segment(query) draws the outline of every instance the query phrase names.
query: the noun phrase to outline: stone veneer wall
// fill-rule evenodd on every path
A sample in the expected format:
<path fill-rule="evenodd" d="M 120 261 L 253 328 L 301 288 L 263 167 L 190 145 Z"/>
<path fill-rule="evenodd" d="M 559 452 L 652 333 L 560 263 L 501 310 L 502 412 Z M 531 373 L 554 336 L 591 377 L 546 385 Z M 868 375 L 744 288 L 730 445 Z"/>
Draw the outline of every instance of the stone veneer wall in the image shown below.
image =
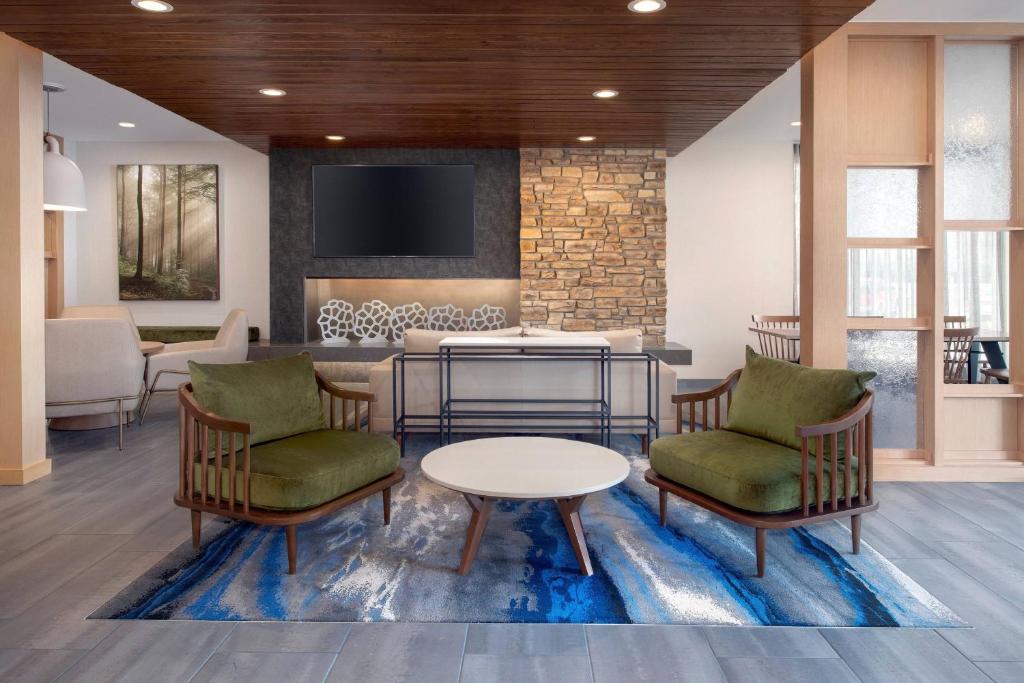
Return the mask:
<path fill-rule="evenodd" d="M 570 149 L 520 149 L 521 228 L 520 233 L 521 313 L 522 324 L 571 331 L 587 331 L 637 327 L 644 330 L 646 346 L 659 346 L 665 343 L 666 290 L 665 277 L 666 219 L 665 186 L 666 153 L 662 150 L 574 148 Z"/>

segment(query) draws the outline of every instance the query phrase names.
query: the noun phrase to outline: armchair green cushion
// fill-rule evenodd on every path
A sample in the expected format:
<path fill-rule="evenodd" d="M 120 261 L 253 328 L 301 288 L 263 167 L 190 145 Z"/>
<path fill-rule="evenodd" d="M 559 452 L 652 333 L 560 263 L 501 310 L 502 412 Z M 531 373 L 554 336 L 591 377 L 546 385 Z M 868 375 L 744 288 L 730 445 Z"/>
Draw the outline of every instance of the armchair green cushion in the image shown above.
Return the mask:
<path fill-rule="evenodd" d="M 387 435 L 362 432 L 321 429 L 273 441 L 251 448 L 250 463 L 251 506 L 269 510 L 294 511 L 312 508 L 347 494 L 393 473 L 399 465 L 400 450 L 398 444 Z M 223 460 L 221 495 L 224 500 L 230 499 L 229 476 L 226 456 Z M 208 490 L 213 492 L 216 475 L 215 463 L 211 458 L 207 474 Z M 239 461 L 236 479 L 236 501 L 242 502 L 243 480 Z M 198 462 L 194 465 L 195 486 L 199 489 L 202 467 Z"/>
<path fill-rule="evenodd" d="M 216 364 L 188 363 L 195 398 L 204 409 L 226 419 L 244 421 L 251 424 L 250 444 L 254 445 L 325 428 L 325 422 L 312 359 L 307 352 L 295 356 L 246 363 Z"/>
<path fill-rule="evenodd" d="M 688 433 L 658 438 L 650 446 L 650 465 L 660 476 L 739 509 L 759 513 L 776 513 L 790 511 L 800 507 L 801 456 L 800 452 L 773 442 L 726 430 Z M 816 460 L 812 455 L 809 460 L 808 496 L 812 503 L 816 502 Z M 831 498 L 830 462 L 826 458 L 823 490 L 826 498 Z M 851 464 L 853 472 L 852 489 L 856 495 L 858 462 L 855 457 Z M 841 500 L 845 491 L 845 474 L 841 466 L 838 477 Z"/>
<path fill-rule="evenodd" d="M 866 384 L 877 375 L 873 372 L 860 372 L 843 369 L 827 369 L 811 368 L 785 361 L 769 358 L 756 353 L 748 345 L 746 365 L 735 387 L 725 430 L 760 438 L 797 450 L 802 446 L 795 432 L 797 426 L 817 424 L 838 418 L 856 406 L 866 391 Z"/>

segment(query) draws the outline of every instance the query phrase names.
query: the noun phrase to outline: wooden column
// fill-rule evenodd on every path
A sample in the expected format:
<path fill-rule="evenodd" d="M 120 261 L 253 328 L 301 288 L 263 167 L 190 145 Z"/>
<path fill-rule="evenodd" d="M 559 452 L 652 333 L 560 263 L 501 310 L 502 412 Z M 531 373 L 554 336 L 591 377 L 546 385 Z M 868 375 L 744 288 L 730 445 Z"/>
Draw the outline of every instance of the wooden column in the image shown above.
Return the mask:
<path fill-rule="evenodd" d="M 926 129 L 928 154 L 931 164 L 921 168 L 920 187 L 920 239 L 930 248 L 918 250 L 917 297 L 917 317 L 929 320 L 930 330 L 919 334 L 918 373 L 919 382 L 918 421 L 920 446 L 931 465 L 938 464 L 942 460 L 944 431 L 940 429 L 944 407 L 944 320 L 945 238 L 943 222 L 944 202 L 944 113 L 944 37 L 933 35 L 928 44 Z"/>
<path fill-rule="evenodd" d="M 1009 350 L 1009 369 L 1011 383 L 1019 390 L 1024 390 L 1024 230 L 1009 231 Z M 1014 179 L 1012 199 L 1012 222 L 1014 226 L 1024 226 L 1024 156 L 1024 145 L 1020 137 L 1024 131 L 1024 40 L 1016 40 L 1016 62 L 1014 72 L 1016 83 L 1014 121 Z M 1024 461 L 1024 399 L 1017 399 L 1018 443 L 1018 458 Z"/>
<path fill-rule="evenodd" d="M 50 473 L 50 461 L 46 459 L 45 422 L 44 330 L 43 169 L 42 52 L 0 33 L 0 150 L 0 275 L 0 484 L 23 484 Z"/>
<path fill-rule="evenodd" d="M 846 29 L 840 29 L 801 59 L 801 160 L 800 303 L 801 329 L 801 363 L 817 367 L 847 367 L 846 300 L 847 276 L 846 228 L 847 59 L 848 43 Z"/>

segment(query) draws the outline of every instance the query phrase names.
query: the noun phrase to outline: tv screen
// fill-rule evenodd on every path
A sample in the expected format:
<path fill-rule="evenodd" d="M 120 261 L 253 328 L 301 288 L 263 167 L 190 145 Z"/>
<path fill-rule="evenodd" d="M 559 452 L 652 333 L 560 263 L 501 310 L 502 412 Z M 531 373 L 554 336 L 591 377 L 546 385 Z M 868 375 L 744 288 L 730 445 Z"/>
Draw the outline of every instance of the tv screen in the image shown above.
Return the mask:
<path fill-rule="evenodd" d="M 315 165 L 313 169 L 314 257 L 384 257 L 388 256 L 475 257 L 474 222 L 474 167 L 470 165 Z"/>

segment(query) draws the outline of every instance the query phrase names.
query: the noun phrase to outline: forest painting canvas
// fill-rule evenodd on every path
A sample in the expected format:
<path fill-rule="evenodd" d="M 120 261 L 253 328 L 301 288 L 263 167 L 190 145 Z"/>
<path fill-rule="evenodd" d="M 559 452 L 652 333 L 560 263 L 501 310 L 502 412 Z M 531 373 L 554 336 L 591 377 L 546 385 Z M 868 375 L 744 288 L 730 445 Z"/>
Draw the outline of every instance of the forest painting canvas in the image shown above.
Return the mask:
<path fill-rule="evenodd" d="M 119 283 L 119 300 L 219 300 L 219 218 L 218 169 L 217 165 L 119 165 L 116 170 Z"/>

